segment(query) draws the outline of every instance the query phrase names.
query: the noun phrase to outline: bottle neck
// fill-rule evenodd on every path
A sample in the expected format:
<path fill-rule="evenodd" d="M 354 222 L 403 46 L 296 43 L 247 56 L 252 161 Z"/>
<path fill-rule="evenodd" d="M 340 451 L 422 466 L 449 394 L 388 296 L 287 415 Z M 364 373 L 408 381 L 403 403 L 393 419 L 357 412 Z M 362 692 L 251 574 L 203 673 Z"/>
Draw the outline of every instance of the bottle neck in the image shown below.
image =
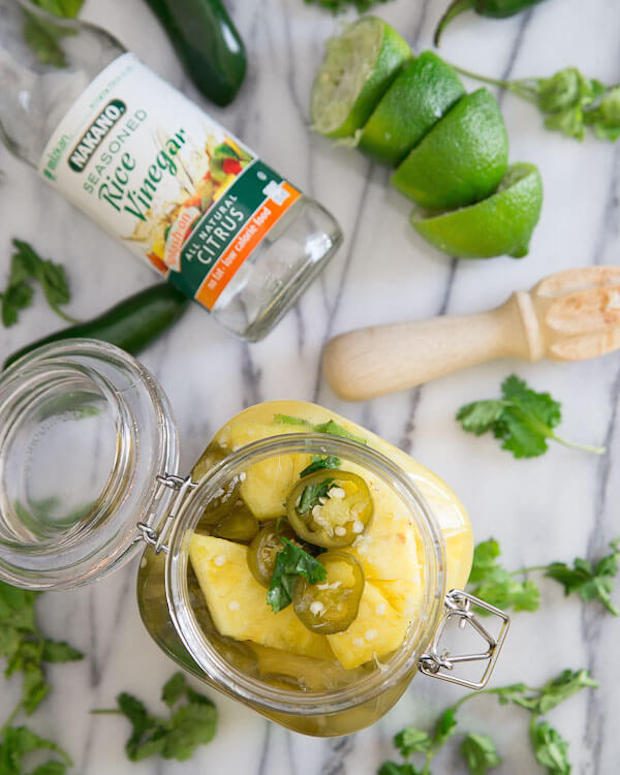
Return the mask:
<path fill-rule="evenodd" d="M 109 33 L 93 25 L 75 20 L 60 19 L 44 12 L 25 0 L 0 0 L 0 139 L 12 153 L 33 166 L 37 166 L 49 138 L 64 116 L 93 79 L 111 62 L 126 51 L 124 47 Z"/>

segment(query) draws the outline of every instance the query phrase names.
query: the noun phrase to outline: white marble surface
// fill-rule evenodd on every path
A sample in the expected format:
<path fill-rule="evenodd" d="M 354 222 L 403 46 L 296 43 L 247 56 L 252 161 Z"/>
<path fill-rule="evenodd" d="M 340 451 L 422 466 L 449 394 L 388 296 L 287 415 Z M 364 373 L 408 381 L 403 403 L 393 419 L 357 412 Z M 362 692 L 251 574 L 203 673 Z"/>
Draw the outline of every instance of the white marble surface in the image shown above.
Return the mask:
<path fill-rule="evenodd" d="M 174 407 L 183 444 L 182 463 L 187 470 L 215 428 L 245 405 L 264 399 L 291 397 L 316 400 L 361 422 L 406 449 L 440 473 L 458 490 L 471 512 L 478 540 L 494 535 L 501 540 L 507 563 L 514 567 L 598 552 L 618 533 L 620 433 L 616 421 L 620 376 L 619 357 L 566 366 L 496 362 L 412 391 L 357 406 L 340 403 L 321 381 L 317 371 L 322 344 L 333 334 L 355 326 L 446 313 L 465 313 L 496 304 L 515 288 L 528 288 L 542 275 L 568 267 L 617 262 L 620 149 L 589 139 L 582 145 L 544 131 L 536 112 L 510 96 L 501 99 L 511 139 L 511 159 L 537 162 L 545 182 L 545 207 L 527 259 L 455 263 L 432 251 L 407 227 L 408 204 L 386 186 L 387 173 L 353 152 L 336 149 L 307 131 L 309 85 L 325 39 L 336 25 L 330 16 L 297 0 L 236 0 L 232 11 L 250 51 L 249 78 L 234 106 L 216 114 L 263 156 L 331 209 L 341 222 L 347 241 L 332 264 L 275 332 L 263 343 L 247 347 L 224 334 L 197 308 L 142 358 L 166 389 Z M 280 775 L 371 775 L 391 753 L 390 736 L 407 721 L 424 724 L 431 714 L 460 696 L 460 690 L 419 677 L 395 709 L 371 729 L 349 738 L 321 742 L 289 733 L 223 697 L 216 697 L 222 719 L 216 740 L 184 765 L 153 760 L 137 765 L 128 763 L 122 750 L 128 727 L 122 719 L 89 716 L 89 708 L 109 706 L 118 692 L 126 689 L 155 704 L 162 683 L 175 668 L 150 640 L 139 620 L 134 594 L 135 563 L 101 583 L 75 592 L 47 594 L 39 605 L 47 632 L 81 646 L 88 656 L 82 664 L 51 670 L 56 689 L 32 721 L 38 730 L 59 740 L 72 753 L 79 775 L 186 775 L 190 773 Z M 517 615 L 494 681 L 539 683 L 566 666 L 590 668 L 603 684 L 597 692 L 578 696 L 552 714 L 553 721 L 570 741 L 575 773 L 614 775 L 620 763 L 620 740 L 616 732 L 620 703 L 619 620 L 572 599 L 564 600 L 558 586 L 544 585 L 541 612 Z M 505 22 L 485 21 L 471 15 L 456 22 L 444 41 L 444 56 L 481 71 L 508 76 L 543 75 L 571 63 L 610 83 L 619 81 L 620 20 L 617 0 L 590 0 L 586 14 L 582 0 L 548 0 L 533 12 Z M 39 181 L 35 173 L 0 151 L 0 266 L 5 276 L 11 236 L 20 236 L 68 265 L 75 293 L 71 311 L 85 317 L 153 281 L 149 272 Z M 520 374 L 564 401 L 566 436 L 609 446 L 602 459 L 557 447 L 539 460 L 514 462 L 492 439 L 465 436 L 452 417 L 463 402 L 493 395 L 505 374 L 518 368 Z M 156 22 L 140 0 L 89 0 L 84 15 L 108 27 L 170 81 L 193 94 Z M 506 759 L 498 774 L 523 775 L 539 771 L 529 751 L 523 714 L 482 699 L 462 713 L 469 729 L 491 732 Z M 427 46 L 444 1 L 396 0 L 380 9 L 419 49 Z M 0 333 L 0 356 L 57 325 L 55 317 L 40 304 L 16 327 Z M 450 756 L 438 759 L 434 775 L 464 771 Z M 13 686 L 0 688 L 0 719 L 12 706 Z"/>

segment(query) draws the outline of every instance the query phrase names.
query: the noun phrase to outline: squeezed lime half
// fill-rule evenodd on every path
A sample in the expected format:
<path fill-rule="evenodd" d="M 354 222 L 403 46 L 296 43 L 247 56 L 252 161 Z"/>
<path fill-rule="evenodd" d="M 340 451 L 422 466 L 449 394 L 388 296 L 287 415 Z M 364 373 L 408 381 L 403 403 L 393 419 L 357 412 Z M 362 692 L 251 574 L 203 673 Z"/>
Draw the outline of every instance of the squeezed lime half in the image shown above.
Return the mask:
<path fill-rule="evenodd" d="M 340 36 L 330 39 L 327 44 L 325 57 L 317 73 L 312 90 L 311 101 L 311 114 L 313 129 L 323 135 L 333 138 L 350 137 L 365 124 L 379 101 L 403 66 L 412 56 L 409 45 L 388 23 L 374 16 L 366 16 L 348 26 Z"/>

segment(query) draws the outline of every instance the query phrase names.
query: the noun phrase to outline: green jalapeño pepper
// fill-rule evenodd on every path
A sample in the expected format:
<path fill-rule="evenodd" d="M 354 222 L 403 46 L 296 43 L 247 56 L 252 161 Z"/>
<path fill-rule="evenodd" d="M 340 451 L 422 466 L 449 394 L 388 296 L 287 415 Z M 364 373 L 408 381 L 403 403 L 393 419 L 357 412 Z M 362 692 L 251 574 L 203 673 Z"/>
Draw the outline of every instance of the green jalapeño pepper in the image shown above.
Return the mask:
<path fill-rule="evenodd" d="M 268 588 L 271 582 L 278 554 L 283 550 L 285 545 L 282 541 L 282 536 L 294 542 L 296 537 L 289 524 L 283 519 L 268 521 L 249 546 L 247 561 L 250 571 L 259 583 Z"/>
<path fill-rule="evenodd" d="M 240 503 L 235 505 L 234 509 L 229 513 L 219 522 L 215 526 L 212 531 L 214 536 L 241 543 L 248 543 L 253 540 L 259 531 L 259 525 L 257 521 L 245 504 Z"/>
<path fill-rule="evenodd" d="M 293 606 L 296 614 L 306 628 L 318 634 L 327 635 L 345 631 L 353 622 L 357 616 L 365 581 L 363 570 L 356 558 L 350 554 L 336 551 L 329 551 L 321 555 L 320 560 L 327 573 L 326 581 L 316 584 L 311 584 L 301 576 L 296 583 L 293 595 Z"/>
<path fill-rule="evenodd" d="M 226 106 L 234 99 L 244 79 L 247 64 L 244 44 L 237 30 L 220 0 L 145 0 L 159 19 L 186 71 L 202 94 L 217 105 Z"/>
<path fill-rule="evenodd" d="M 445 28 L 455 17 L 468 10 L 473 10 L 479 15 L 492 18 L 506 18 L 517 14 L 543 1 L 541 0 L 453 0 L 439 21 L 434 34 L 434 46 L 439 46 L 441 36 Z"/>
<path fill-rule="evenodd" d="M 309 543 L 329 549 L 349 546 L 368 526 L 374 510 L 374 504 L 367 484 L 359 475 L 350 472 L 333 469 L 326 469 L 302 478 L 293 490 L 287 501 L 287 511 L 290 524 L 298 536 Z"/>
<path fill-rule="evenodd" d="M 171 327 L 189 307 L 191 300 L 166 282 L 149 287 L 122 301 L 95 318 L 60 330 L 31 343 L 8 357 L 4 363 L 5 369 L 22 356 L 43 345 L 54 342 L 77 338 L 88 338 L 109 342 L 134 355 L 140 352 Z"/>

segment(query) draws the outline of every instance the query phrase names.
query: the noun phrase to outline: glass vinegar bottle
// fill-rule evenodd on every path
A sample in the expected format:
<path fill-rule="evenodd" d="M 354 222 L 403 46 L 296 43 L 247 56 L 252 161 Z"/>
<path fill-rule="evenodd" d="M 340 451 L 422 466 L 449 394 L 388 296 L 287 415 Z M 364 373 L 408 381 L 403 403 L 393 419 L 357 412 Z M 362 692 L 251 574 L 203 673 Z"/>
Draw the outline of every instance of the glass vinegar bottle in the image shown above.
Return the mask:
<path fill-rule="evenodd" d="M 261 160 L 247 146 L 144 65 L 107 32 L 91 24 L 51 17 L 25 0 L 0 0 L 0 138 L 13 154 L 38 169 L 44 179 L 176 287 L 210 311 L 219 324 L 241 338 L 254 342 L 267 334 L 336 251 L 343 237 L 333 216 Z M 43 63 L 25 41 L 24 33 L 32 23 L 50 30 L 57 47 L 51 63 Z"/>

